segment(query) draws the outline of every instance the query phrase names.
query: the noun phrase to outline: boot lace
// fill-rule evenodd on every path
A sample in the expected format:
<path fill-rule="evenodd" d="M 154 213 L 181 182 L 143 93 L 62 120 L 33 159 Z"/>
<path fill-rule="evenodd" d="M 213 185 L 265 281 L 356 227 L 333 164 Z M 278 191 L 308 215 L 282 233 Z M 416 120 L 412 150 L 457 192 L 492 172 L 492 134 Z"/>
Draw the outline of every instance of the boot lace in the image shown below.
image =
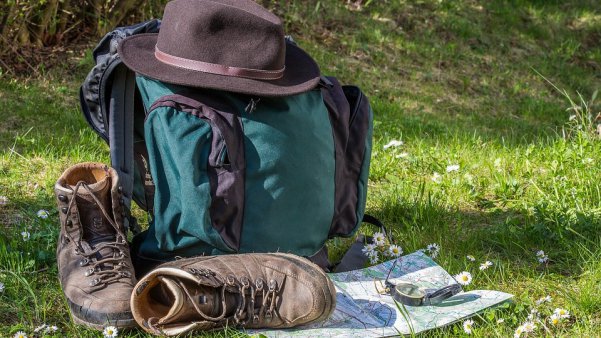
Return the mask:
<path fill-rule="evenodd" d="M 116 232 L 116 238 L 114 242 L 102 242 L 98 244 L 91 251 L 84 248 L 81 243 L 83 239 L 83 234 L 79 230 L 79 236 L 76 240 L 68 231 L 64 232 L 68 239 L 76 244 L 75 254 L 84 257 L 80 262 L 80 266 L 89 266 L 85 273 L 86 278 L 93 275 L 97 276 L 89 282 L 89 286 L 93 288 L 101 288 L 108 284 L 119 280 L 125 278 L 131 283 L 131 275 L 130 268 L 124 259 L 128 250 L 128 244 L 124 233 L 120 229 L 99 200 L 85 182 L 79 181 L 72 190 L 73 196 L 70 201 L 67 208 L 68 212 L 64 223 L 68 224 L 71 217 L 71 210 L 76 199 L 77 193 L 81 188 L 87 190 L 102 213 Z M 106 248 L 110 248 L 114 255 L 97 259 L 97 253 Z M 112 262 L 112 267 L 106 264 Z"/>
<path fill-rule="evenodd" d="M 178 282 L 198 314 L 206 321 L 218 322 L 225 319 L 227 310 L 226 308 L 225 293 L 228 286 L 237 288 L 240 295 L 237 306 L 233 316 L 234 322 L 238 325 L 243 326 L 252 321 L 252 325 L 271 321 L 274 316 L 278 316 L 276 306 L 280 298 L 278 294 L 280 290 L 277 281 L 272 279 L 267 284 L 262 278 L 258 278 L 252 283 L 247 276 L 243 276 L 238 279 L 232 275 L 228 275 L 225 282 L 221 288 L 222 312 L 219 316 L 215 317 L 208 316 L 199 308 L 194 299 L 185 286 L 181 281 Z M 210 275 L 214 277 L 215 273 L 206 269 L 192 269 L 191 273 L 207 277 Z"/>

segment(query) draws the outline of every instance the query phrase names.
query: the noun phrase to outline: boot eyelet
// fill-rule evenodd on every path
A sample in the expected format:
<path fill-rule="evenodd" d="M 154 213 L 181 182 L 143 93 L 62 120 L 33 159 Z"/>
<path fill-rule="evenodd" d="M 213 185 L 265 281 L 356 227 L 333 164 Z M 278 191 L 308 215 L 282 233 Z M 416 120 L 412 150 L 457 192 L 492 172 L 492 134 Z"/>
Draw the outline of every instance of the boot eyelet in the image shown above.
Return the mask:
<path fill-rule="evenodd" d="M 89 259 L 87 258 L 82 259 L 79 263 L 79 264 L 81 267 L 86 266 L 89 264 Z M 77 253 L 77 250 L 76 251 Z"/>
<path fill-rule="evenodd" d="M 92 276 L 90 275 L 94 274 L 95 270 L 92 268 L 91 268 L 87 270 L 86 271 L 84 275 L 87 277 Z"/>
<path fill-rule="evenodd" d="M 131 277 L 131 273 L 127 271 L 122 272 L 120 273 L 121 277 Z"/>
<path fill-rule="evenodd" d="M 248 287 L 250 284 L 249 280 L 246 276 L 242 276 L 240 279 L 240 283 L 241 282 L 243 286 Z"/>
<path fill-rule="evenodd" d="M 67 219 L 66 224 L 70 229 L 73 225 L 73 224 L 72 220 L 68 220 Z"/>
<path fill-rule="evenodd" d="M 68 209 L 67 207 L 63 207 L 62 206 L 61 211 L 63 214 L 67 214 L 68 210 Z"/>
<path fill-rule="evenodd" d="M 270 280 L 269 285 L 269 291 L 275 291 L 276 287 L 277 287 L 277 283 L 274 279 Z"/>
<path fill-rule="evenodd" d="M 264 285 L 264 282 L 262 278 L 258 278 L 255 282 L 256 289 L 258 290 L 262 290 Z"/>
<path fill-rule="evenodd" d="M 93 280 L 88 284 L 91 286 L 96 286 L 100 284 L 101 282 L 101 280 L 99 279 L 95 279 Z"/>
<path fill-rule="evenodd" d="M 235 283 L 235 277 L 231 275 L 228 275 L 226 278 L 226 283 L 229 285 L 233 286 Z"/>
<path fill-rule="evenodd" d="M 253 319 L 252 320 L 254 324 L 258 323 L 259 321 L 259 316 L 257 315 L 253 315 Z"/>
<path fill-rule="evenodd" d="M 63 195 L 59 195 L 58 198 L 61 202 L 68 202 L 68 200 L 67 196 Z"/>

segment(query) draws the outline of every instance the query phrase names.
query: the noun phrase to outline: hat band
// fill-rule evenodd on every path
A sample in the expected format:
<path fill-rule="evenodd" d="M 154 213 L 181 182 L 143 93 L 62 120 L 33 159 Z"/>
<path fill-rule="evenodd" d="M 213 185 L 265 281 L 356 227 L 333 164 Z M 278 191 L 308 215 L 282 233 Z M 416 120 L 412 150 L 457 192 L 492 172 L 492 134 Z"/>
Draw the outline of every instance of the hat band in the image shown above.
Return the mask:
<path fill-rule="evenodd" d="M 161 62 L 173 66 L 190 70 L 214 74 L 221 75 L 247 78 L 261 80 L 273 80 L 280 79 L 284 74 L 285 67 L 279 70 L 274 71 L 234 67 L 188 59 L 183 58 L 171 55 L 161 51 L 155 45 L 155 57 Z"/>

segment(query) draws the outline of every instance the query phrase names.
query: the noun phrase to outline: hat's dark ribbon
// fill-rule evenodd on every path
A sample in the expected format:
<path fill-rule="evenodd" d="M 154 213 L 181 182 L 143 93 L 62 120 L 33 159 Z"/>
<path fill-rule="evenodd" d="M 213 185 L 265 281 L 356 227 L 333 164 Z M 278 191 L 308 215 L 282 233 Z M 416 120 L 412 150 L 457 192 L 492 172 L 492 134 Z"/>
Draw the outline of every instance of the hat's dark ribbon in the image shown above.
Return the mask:
<path fill-rule="evenodd" d="M 210 63 L 178 57 L 161 51 L 155 45 L 155 57 L 161 62 L 180 68 L 196 71 L 220 75 L 239 77 L 261 80 L 273 80 L 280 79 L 284 74 L 285 67 L 279 70 L 265 70 L 242 68 Z"/>

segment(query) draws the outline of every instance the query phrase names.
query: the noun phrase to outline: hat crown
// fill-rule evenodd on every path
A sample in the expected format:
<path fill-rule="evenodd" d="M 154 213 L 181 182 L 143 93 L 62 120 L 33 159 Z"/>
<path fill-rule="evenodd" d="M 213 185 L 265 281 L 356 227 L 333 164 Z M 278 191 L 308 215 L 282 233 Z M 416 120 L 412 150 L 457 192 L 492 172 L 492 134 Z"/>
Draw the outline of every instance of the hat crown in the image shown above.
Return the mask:
<path fill-rule="evenodd" d="M 260 70 L 275 71 L 283 69 L 285 64 L 286 47 L 283 28 L 280 19 L 253 1 L 247 0 L 176 0 L 170 2 L 166 5 L 160 31 L 158 36 L 156 48 L 162 52 L 179 58 L 231 67 Z"/>

